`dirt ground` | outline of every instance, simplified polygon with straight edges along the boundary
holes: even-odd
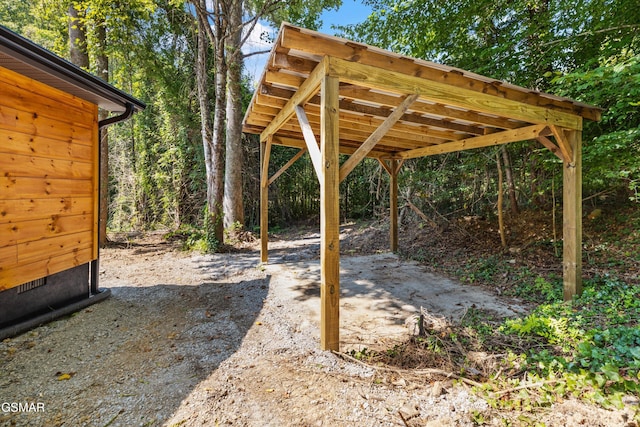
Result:
[[[0,411],[0,425],[7,426],[346,426],[473,426],[484,420],[485,425],[534,425],[520,420],[534,420],[548,426],[625,426],[625,412],[606,411],[571,400],[534,413],[499,413],[476,395],[470,387],[442,376],[417,376],[405,371],[368,366],[340,355],[319,350],[319,235],[310,232],[286,241],[272,242],[269,265],[260,265],[256,246],[239,252],[209,255],[181,252],[157,235],[129,239],[102,251],[100,286],[112,290],[112,296],[103,302],[0,343],[0,402],[38,403],[43,411],[22,412]],[[414,332],[414,318],[421,308],[435,315],[459,320],[472,305],[508,317],[527,310],[519,301],[499,297],[480,287],[464,285],[428,272],[421,266],[384,252],[351,257],[346,250],[341,263],[341,350],[345,352],[394,343]]]

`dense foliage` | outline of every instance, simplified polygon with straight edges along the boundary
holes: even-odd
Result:
[[[640,180],[640,112],[640,65],[639,42],[640,11],[631,0],[538,1],[469,1],[444,3],[432,0],[367,0],[374,12],[360,24],[340,30],[347,36],[399,52],[452,65],[536,89],[567,96],[605,109],[601,123],[586,122],[584,134],[584,197],[598,195],[616,201],[637,200]],[[85,20],[88,31],[87,50],[91,56],[100,49],[96,26],[106,26],[111,82],[147,102],[149,108],[133,120],[110,130],[110,229],[122,230],[201,225],[207,190],[199,119],[200,109],[195,79],[196,39],[195,19],[182,1],[140,0],[129,2],[86,0],[74,2],[87,11]],[[497,195],[496,149],[485,149],[408,161],[401,171],[401,203],[410,202],[430,216],[455,214],[493,216]],[[561,173],[557,159],[534,141],[508,145],[498,166],[510,169],[508,188],[514,193],[511,203],[546,210],[560,200]],[[1,0],[0,22],[63,56],[68,56],[68,1],[29,1]],[[275,224],[315,217],[318,210],[318,184],[306,155],[271,186],[270,220]],[[376,162],[365,162],[341,185],[343,218],[371,217],[387,212],[387,176]],[[259,153],[256,140],[247,136],[243,141],[245,227],[257,226]],[[286,10],[274,8],[269,12],[273,23],[285,18],[313,28],[319,24],[318,14],[322,9],[337,7],[339,1],[297,2]],[[274,172],[291,158],[290,150],[276,149],[271,164]],[[245,106],[250,100],[250,81],[243,81]],[[259,10],[260,1],[247,3],[247,10]],[[208,61],[213,79],[213,58]]]
[[[576,1],[528,0],[504,1],[482,0],[447,2],[432,0],[365,0],[374,12],[362,23],[341,29],[346,36],[409,55],[458,67],[527,87],[566,96],[603,108],[603,120],[598,123],[585,122],[584,136],[584,190],[586,198],[595,194],[616,195],[618,199],[637,200],[640,121],[638,106],[640,86],[638,62],[640,58],[640,11],[632,0],[590,0]],[[417,160],[413,166],[403,169],[403,182],[415,191],[422,208],[434,203],[441,211],[485,214],[494,211],[496,188],[495,156],[490,148],[473,152]],[[538,208],[551,206],[553,193],[558,193],[561,179],[557,161],[535,142],[508,145],[518,203]]]

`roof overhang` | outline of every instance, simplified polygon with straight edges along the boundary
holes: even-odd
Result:
[[[141,111],[146,107],[144,103],[87,72],[38,45],[0,25],[0,66],[11,70],[95,104],[105,110],[113,112],[122,112],[127,110],[127,104],[132,105],[135,111]]]
[[[451,67],[399,55],[374,47],[300,28],[284,23],[281,28],[256,91],[244,119],[243,131],[260,135],[263,142],[268,138],[272,143],[303,148],[308,146],[304,136],[320,135],[320,82],[326,75],[339,79],[340,153],[353,154],[367,144],[366,157],[404,159],[543,137],[543,143],[561,158],[564,152],[562,132],[557,129],[582,130],[582,120],[600,120],[601,109],[572,100],[535,91]],[[377,129],[379,133],[372,144],[372,136]],[[557,137],[557,146],[547,137]]]

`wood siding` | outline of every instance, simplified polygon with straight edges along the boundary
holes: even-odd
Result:
[[[0,67],[0,291],[86,263],[97,257],[97,155],[98,141],[97,106],[4,68]]]

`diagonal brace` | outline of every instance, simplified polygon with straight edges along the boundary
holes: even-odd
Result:
[[[404,100],[400,104],[385,120],[349,158],[343,164],[340,169],[340,173],[339,178],[341,183],[348,175],[367,155],[392,127],[397,123],[410,107],[417,99],[419,95],[417,94],[406,95]]]

